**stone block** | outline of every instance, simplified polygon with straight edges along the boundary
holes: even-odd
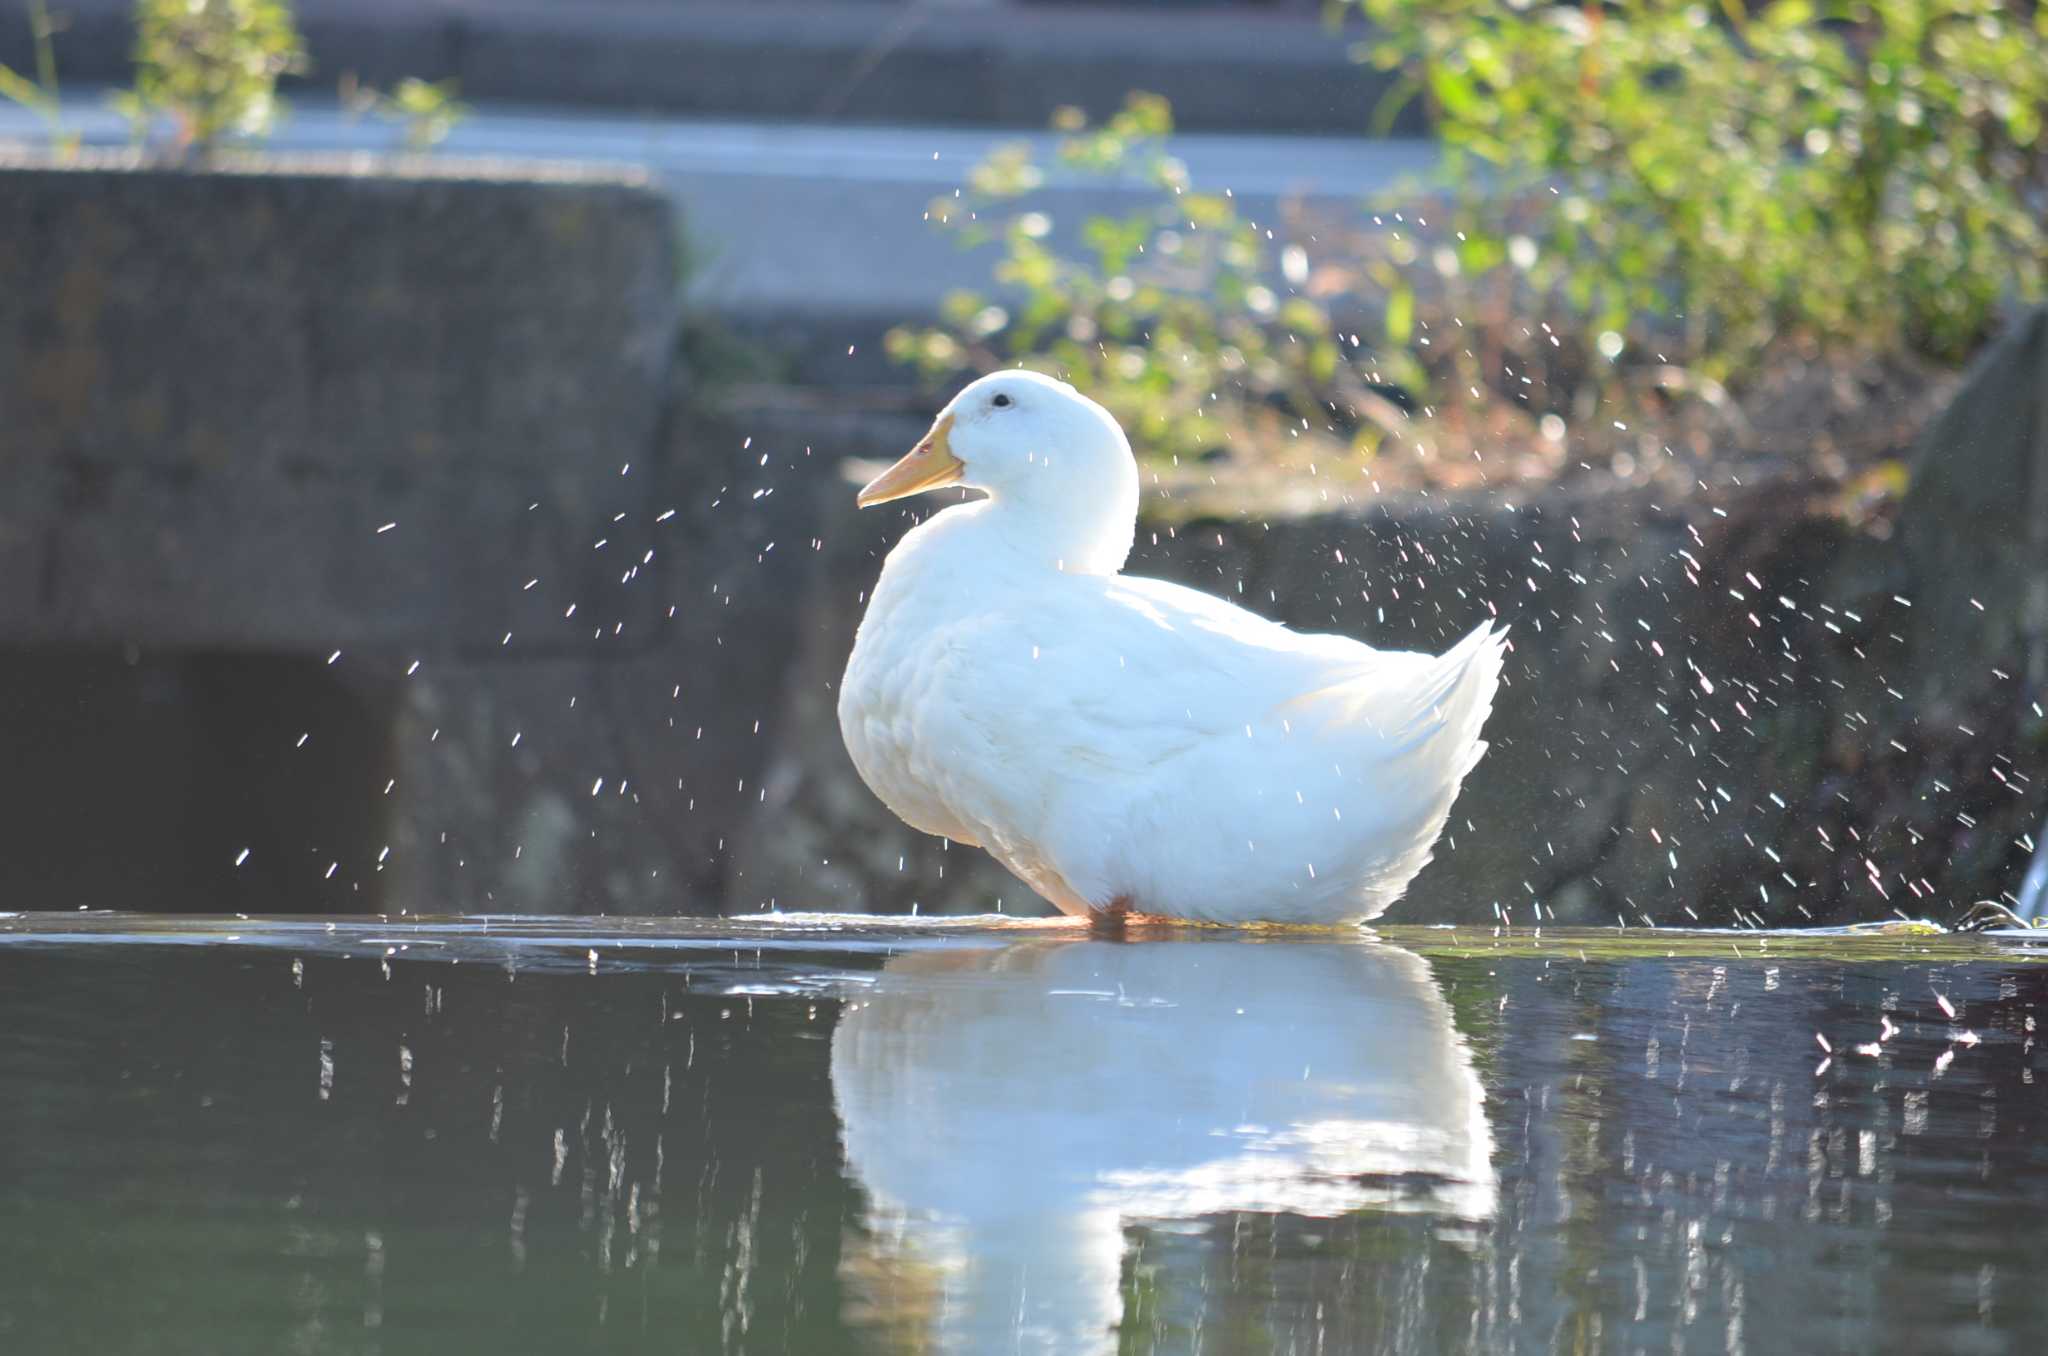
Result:
[[[613,565],[594,551],[626,465],[652,446],[666,416],[676,315],[675,219],[666,197],[616,174],[526,174],[444,164],[420,173],[378,174],[333,164],[195,173],[128,168],[0,169],[0,642],[326,650],[347,645],[446,651],[523,642],[521,585],[505,564],[595,589]]]

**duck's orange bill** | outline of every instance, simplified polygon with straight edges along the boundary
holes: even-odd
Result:
[[[857,495],[857,505],[863,508],[891,501],[932,489],[958,483],[964,474],[964,465],[951,452],[948,441],[953,415],[947,414],[940,418],[925,437],[907,454],[862,488]]]

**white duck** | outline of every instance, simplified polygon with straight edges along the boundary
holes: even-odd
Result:
[[[1377,651],[1343,636],[1301,634],[1191,588],[1119,574],[1134,540],[1140,481],[1127,440],[1108,412],[1061,381],[1020,370],[987,375],[961,390],[914,449],[858,493],[863,508],[951,484],[986,491],[987,499],[946,509],[910,531],[888,556],[860,627],[838,696],[840,727],[855,766],[871,789],[910,826],[985,850],[1068,915],[1141,913],[1217,923],[1339,924],[1372,918],[1387,908],[1426,863],[1463,778],[1487,747],[1479,737],[1497,687],[1505,636],[1484,623],[1443,656]]]

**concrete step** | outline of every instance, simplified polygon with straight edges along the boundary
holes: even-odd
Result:
[[[989,288],[993,250],[962,251],[924,219],[930,202],[958,187],[970,166],[1003,142],[1028,141],[1042,163],[1052,161],[1052,135],[957,127],[855,127],[610,114],[506,104],[481,104],[436,153],[442,158],[543,159],[647,166],[681,206],[690,260],[688,299],[735,329],[766,340],[791,357],[791,374],[808,383],[861,384],[903,377],[880,356],[879,338],[892,325],[929,319],[950,290]],[[1201,189],[1231,189],[1242,213],[1259,222],[1279,222],[1287,202],[1325,213],[1355,211],[1363,198],[1430,171],[1437,154],[1430,140],[1182,131],[1169,143]],[[398,131],[389,123],[346,115],[332,100],[297,101],[269,145],[279,151],[397,150]],[[1157,201],[1156,191],[1141,183],[1084,179],[1054,171],[1036,202],[1064,233],[1091,214],[1128,212]],[[82,91],[66,101],[66,121],[92,145],[125,145],[128,129],[96,93]],[[0,103],[0,140],[40,141],[43,126],[23,110]]]
[[[296,9],[313,64],[301,87],[330,90],[344,71],[384,85],[406,76],[458,80],[466,97],[735,117],[844,122],[908,122],[1037,128],[1063,103],[1106,113],[1133,87],[1165,93],[1190,128],[1358,133],[1366,130],[1388,77],[1352,61],[1350,49],[1363,32],[1333,33],[1315,5],[1133,8],[1123,5],[982,3],[829,3],[806,0],[299,0]],[[60,70],[68,81],[126,84],[130,78],[132,0],[61,0],[70,25],[57,42]],[[0,24],[0,63],[33,68],[27,26],[10,12]]]

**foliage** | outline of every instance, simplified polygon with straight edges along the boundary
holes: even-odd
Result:
[[[458,88],[455,81],[430,82],[416,78],[405,78],[385,102],[385,114],[400,119],[404,125],[404,141],[408,151],[423,152],[443,141],[457,124],[469,116],[471,109],[456,97]]]
[[[1427,98],[1458,188],[1459,268],[1475,276],[1500,268],[1510,252],[1510,215],[1534,254],[1529,285],[1566,303],[1577,330],[1623,334],[1682,328],[1679,345],[1708,377],[1741,379],[1783,338],[1907,349],[1954,361],[1984,337],[2004,301],[2041,296],[2048,273],[2042,197],[2048,193],[2048,8],[1986,0],[1721,0],[1624,0],[1568,5],[1515,0],[1357,0],[1382,35],[1372,55]]]
[[[1274,251],[1266,235],[1239,214],[1230,195],[1195,192],[1182,165],[1162,150],[1172,119],[1164,99],[1136,93],[1108,123],[1090,129],[1075,110],[1061,112],[1057,162],[1069,174],[1109,176],[1157,189],[1159,204],[1118,218],[1092,217],[1071,240],[1056,237],[1054,219],[1022,201],[1046,182],[1027,144],[1006,145],[973,171],[966,190],[934,202],[928,217],[968,245],[1001,244],[993,276],[1021,296],[1013,309],[974,292],[949,296],[940,328],[892,331],[888,352],[931,376],[1020,364],[1061,375],[1111,408],[1142,449],[1164,455],[1197,455],[1239,439],[1250,425],[1294,425],[1326,416],[1322,393],[1340,384],[1341,352],[1326,310],[1301,295],[1281,299],[1267,281],[1274,273]]]
[[[287,0],[136,0],[136,86],[116,102],[140,130],[159,114],[168,114],[177,125],[179,145],[204,157],[213,154],[224,137],[257,137],[269,131],[279,110],[275,90],[279,77],[305,70],[305,49]]]
[[[79,142],[78,134],[67,131],[62,118],[60,89],[54,55],[54,36],[62,27],[49,13],[46,0],[28,0],[27,11],[35,54],[35,80],[29,79],[0,62],[0,97],[14,102],[39,118],[44,124],[51,142],[61,156],[75,155]]]
[[[1687,4],[1666,0],[1555,4],[1534,0],[1351,0],[1377,23],[1376,61],[1403,71],[1383,115],[1416,95],[1428,101],[1449,162],[1443,183],[1344,222],[1305,222],[1290,238],[1315,244],[1314,264],[1271,223],[1251,223],[1228,193],[1199,193],[1162,147],[1171,119],[1162,101],[1141,95],[1098,130],[1067,114],[1055,172],[1153,184],[1157,208],[1065,228],[1026,201],[1048,178],[1025,145],[1002,148],[930,215],[966,243],[1000,245],[994,276],[1010,295],[951,297],[938,328],[892,334],[891,353],[933,375],[1021,362],[1061,372],[1113,408],[1143,450],[1178,455],[1241,442],[1249,429],[1269,449],[1277,421],[1299,439],[1371,449],[1389,434],[1426,457],[1452,452],[1471,474],[1482,449],[1506,444],[1522,474],[1565,466],[1565,438],[1617,454],[1616,467],[1749,432],[1741,403],[1802,367],[1816,386],[1852,359],[1889,372],[1960,359],[1990,331],[2002,306],[2048,289],[2048,141],[2048,9],[1963,0]]]
[[[366,113],[401,123],[404,149],[413,154],[425,154],[443,141],[456,126],[470,116],[472,109],[458,99],[459,86],[455,80],[432,82],[412,77],[402,80],[389,95],[357,83],[352,76],[344,76],[340,88],[342,106],[354,114]]]

